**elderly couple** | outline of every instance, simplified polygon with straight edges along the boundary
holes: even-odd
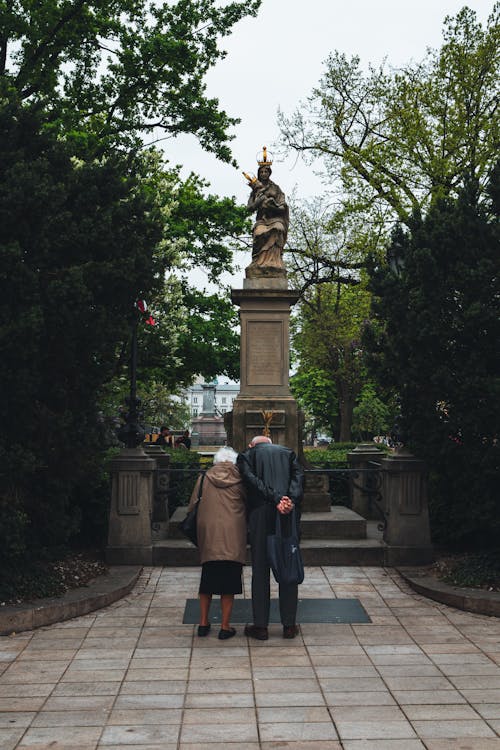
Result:
[[[270,569],[267,557],[267,535],[274,532],[276,512],[288,517],[295,506],[297,523],[300,516],[299,506],[303,490],[303,473],[294,452],[284,447],[272,444],[270,438],[260,435],[252,440],[247,451],[238,455],[231,447],[221,448],[214,458],[214,465],[206,472],[202,487],[202,499],[198,511],[198,540],[202,570],[199,590],[200,612],[199,637],[207,636],[210,630],[209,610],[213,594],[220,594],[222,618],[218,639],[225,640],[234,636],[236,631],[230,624],[234,595],[242,592],[241,574],[246,555],[247,517],[252,559],[252,596],[253,624],[245,627],[245,636],[259,640],[267,640],[270,604]],[[294,638],[298,633],[296,622],[298,588],[296,584],[279,585],[279,605],[284,638]],[[198,497],[200,477],[195,485],[189,508],[193,506]]]

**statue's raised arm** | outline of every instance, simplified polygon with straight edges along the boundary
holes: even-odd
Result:
[[[256,212],[256,221],[253,227],[252,263],[247,269],[247,276],[273,275],[281,276],[286,274],[283,259],[283,251],[287,237],[289,222],[289,211],[284,194],[278,185],[270,180],[272,161],[268,160],[266,147],[263,148],[263,159],[258,161],[259,167],[256,179],[244,173],[248,180],[251,191],[247,206],[250,213]]]

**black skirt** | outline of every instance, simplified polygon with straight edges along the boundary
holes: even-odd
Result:
[[[242,582],[241,578],[242,570],[242,564],[237,562],[229,561],[210,561],[203,563],[199,591],[200,594],[242,594]]]

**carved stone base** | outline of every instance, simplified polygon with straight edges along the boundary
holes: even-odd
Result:
[[[274,411],[270,427],[270,437],[273,443],[285,446],[299,454],[299,423],[300,417],[298,407],[293,397],[271,397],[267,398],[238,396],[233,403],[233,411],[225,415],[225,420],[227,425],[232,447],[239,452],[246,450],[252,438],[258,435],[262,435],[265,425],[262,411]]]

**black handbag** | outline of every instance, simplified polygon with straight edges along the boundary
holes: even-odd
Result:
[[[202,474],[198,492],[198,498],[192,509],[179,524],[179,530],[196,546],[198,546],[197,529],[197,517],[199,504],[201,500],[203,483],[205,474]]]
[[[301,584],[304,579],[304,568],[300,550],[296,524],[295,507],[289,515],[291,523],[291,530],[288,536],[282,536],[281,519],[281,514],[276,510],[276,521],[275,534],[267,536],[267,549],[268,561],[276,581],[281,584]]]

